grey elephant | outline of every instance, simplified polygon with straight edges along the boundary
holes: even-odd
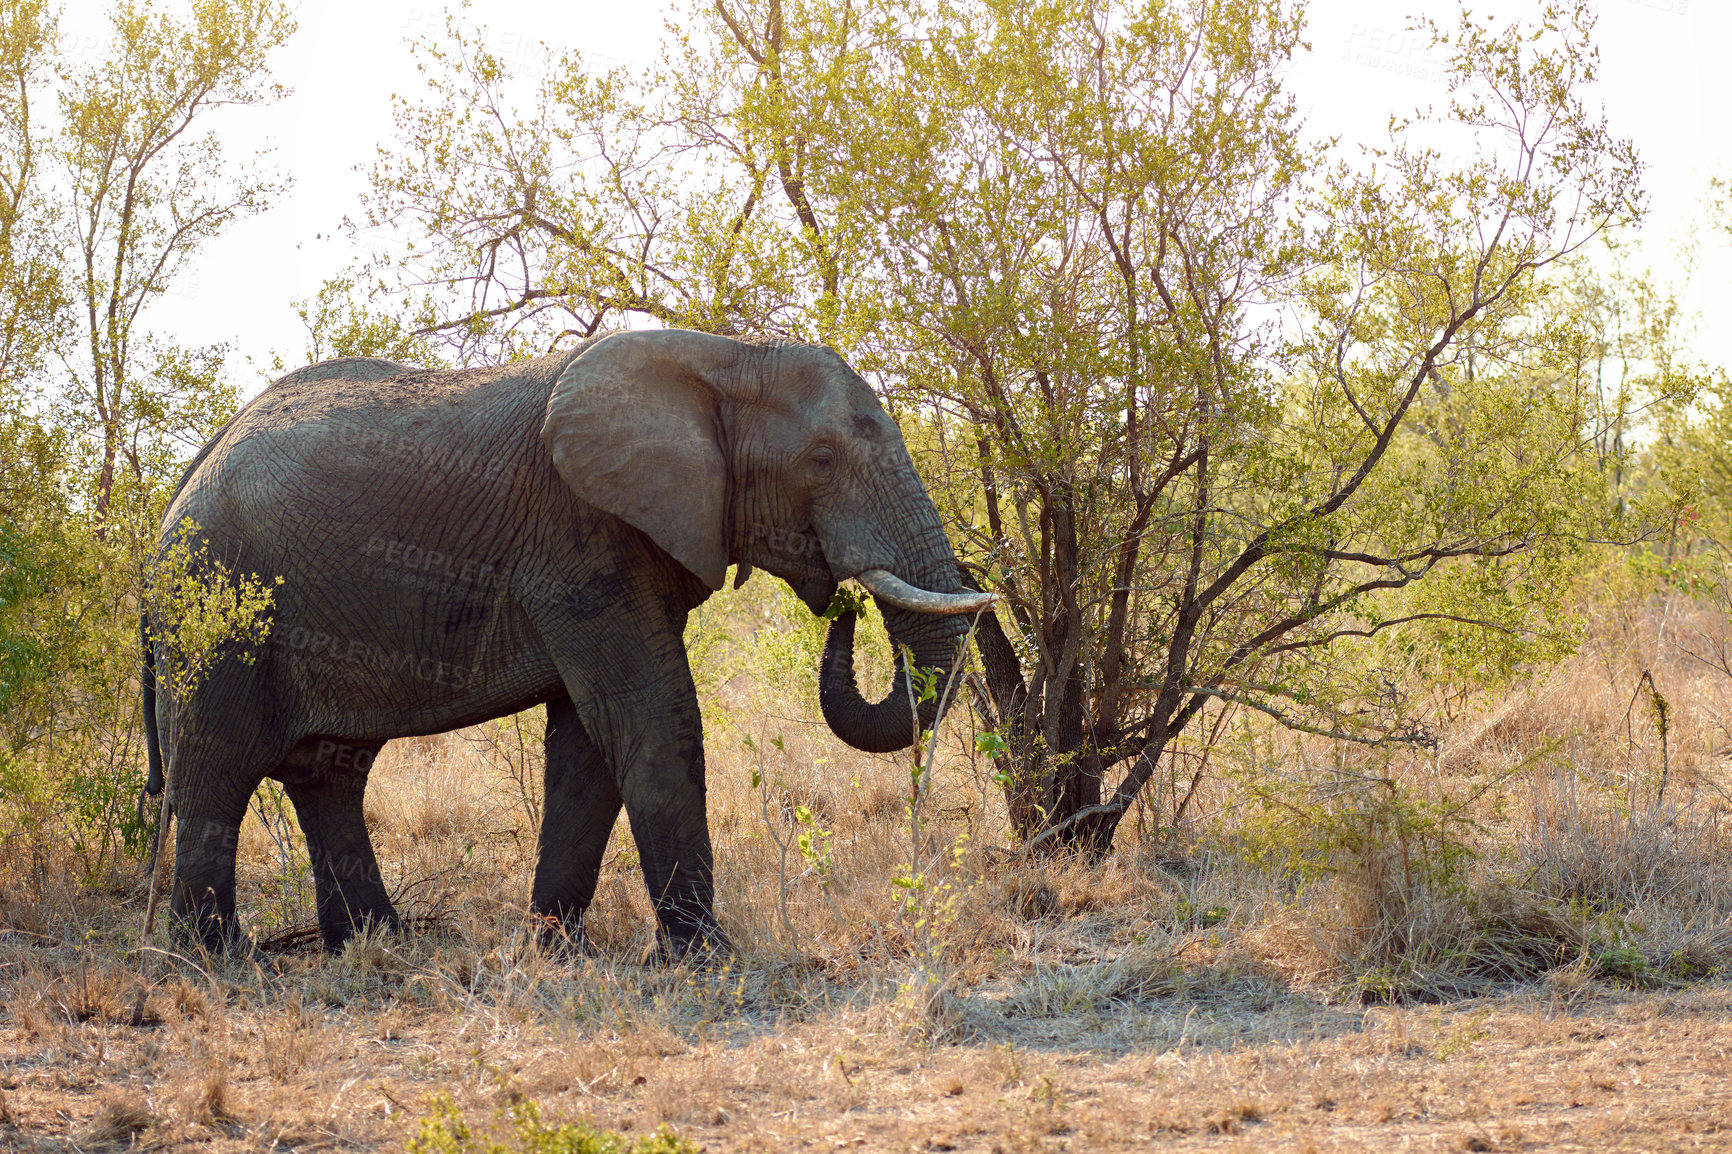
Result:
[[[826,610],[841,580],[855,578],[875,595],[893,641],[910,646],[915,664],[949,672],[970,613],[991,599],[963,586],[952,550],[897,429],[868,385],[830,348],[666,330],[612,333],[556,355],[489,368],[424,372],[368,357],[329,361],[288,374],[242,410],[192,461],[164,517],[163,547],[187,517],[231,570],[279,577],[269,639],[248,662],[229,654],[181,700],[153,692],[159,645],[146,621],[145,713],[153,795],[166,780],[176,821],[172,919],[180,934],[217,950],[241,943],[235,912],[235,846],[249,798],[266,776],[284,783],[309,845],[322,940],[335,949],[368,922],[397,925],[363,819],[362,798],[371,762],[387,739],[440,732],[547,705],[545,804],[531,906],[551,926],[578,936],[608,838],[623,803],[668,954],[727,946],[715,917],[700,711],[682,639],[688,613],[722,585],[728,564],[783,578],[815,614]],[[822,713],[840,739],[869,752],[907,747],[916,721],[902,673],[877,705],[860,695],[853,670],[854,614],[832,623],[820,672]]]

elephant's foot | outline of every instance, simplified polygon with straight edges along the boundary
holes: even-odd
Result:
[[[258,954],[257,948],[250,935],[244,932],[231,905],[224,911],[212,900],[173,908],[168,919],[171,941],[180,951],[234,959],[251,959]]]
[[[333,854],[321,848],[312,854],[319,925],[324,946],[333,953],[342,951],[350,939],[365,932],[382,930],[401,931],[402,923],[390,900],[369,844],[362,840],[342,854]]]
[[[580,958],[597,956],[597,952],[585,929],[581,914],[560,916],[549,914],[534,915],[535,928],[539,947],[549,955],[560,960],[574,961]]]
[[[371,902],[365,898],[351,903],[343,902],[340,894],[335,901],[321,902],[319,921],[322,942],[328,952],[341,953],[353,938],[371,933],[401,933],[404,927],[401,918],[387,900]]]
[[[658,928],[656,943],[646,956],[645,964],[664,966],[684,964],[700,969],[712,969],[734,957],[736,952],[729,938],[712,917],[699,925],[686,924],[670,928],[665,924]]]

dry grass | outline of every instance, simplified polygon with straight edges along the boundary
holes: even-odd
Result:
[[[590,920],[595,956],[571,959],[542,952],[524,917],[535,845],[535,733],[502,726],[390,744],[376,766],[366,805],[382,867],[416,930],[355,940],[339,957],[291,949],[268,963],[152,954],[137,955],[138,888],[79,889],[44,847],[8,848],[0,881],[0,1148],[373,1148],[401,1146],[441,1090],[476,1120],[527,1096],[546,1111],[642,1137],[665,1123],[711,1150],[882,1148],[1025,1150],[1211,1146],[1264,1150],[1597,1148],[1615,1139],[1640,1148],[1732,1149],[1723,1072],[1732,1009],[1732,854],[1723,829],[1729,683],[1665,641],[1716,626],[1698,606],[1658,604],[1597,625],[1589,646],[1547,681],[1449,721],[1438,757],[1380,764],[1371,793],[1342,791],[1353,765],[1293,742],[1278,761],[1295,798],[1320,798],[1305,833],[1391,819],[1365,798],[1407,798],[1415,808],[1462,799],[1460,833],[1475,854],[1448,867],[1425,839],[1381,838],[1354,852],[1324,846],[1301,872],[1246,852],[1272,836],[1242,792],[1244,774],[1217,778],[1178,831],[1151,820],[1106,862],[1017,862],[986,850],[1002,839],[1003,804],[965,733],[949,735],[921,837],[912,834],[903,803],[907,766],[842,749],[818,722],[744,678],[708,687],[711,802],[721,916],[740,952],[710,972],[642,966],[654,928],[628,833],[617,830]],[[304,942],[312,910],[294,836],[267,799],[243,829],[239,883],[244,914],[263,935]],[[1660,746],[1643,699],[1628,703],[1644,668],[1671,704],[1666,798],[1658,798]],[[925,884],[912,915],[897,906],[912,853]]]

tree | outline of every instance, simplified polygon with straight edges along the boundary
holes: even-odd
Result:
[[[1221,534],[1206,518],[1231,507],[1279,409],[1259,360],[1271,351],[1269,335],[1245,320],[1249,309],[1298,276],[1308,240],[1292,212],[1302,179],[1319,158],[1301,145],[1290,100],[1280,92],[1277,69],[1297,46],[1301,22],[1275,5],[1228,4],[1187,11],[1071,4],[1028,9],[992,3],[889,6],[860,40],[874,45],[822,132],[828,196],[874,222],[876,277],[856,306],[882,335],[870,356],[909,413],[925,413],[937,443],[930,469],[980,578],[1004,593],[1013,637],[991,619],[980,637],[988,690],[978,703],[1003,738],[1011,820],[1022,837],[1099,802],[1103,772],[1140,747],[1156,724],[1146,690],[1160,679],[1167,640],[1182,652],[1192,644],[1173,616],[1213,558],[1198,548]]]
[[[140,324],[147,307],[169,289],[189,258],[233,221],[263,209],[282,183],[229,163],[215,131],[200,131],[216,109],[278,99],[284,90],[269,80],[265,59],[295,30],[288,8],[277,0],[194,0],[186,21],[158,11],[149,0],[121,0],[109,15],[114,31],[112,54],[87,67],[68,69],[60,101],[63,130],[56,150],[64,172],[66,201],[58,219],[69,254],[83,351],[69,360],[69,421],[101,445],[93,498],[96,523],[106,532],[117,483],[117,466],[124,461],[136,482],[175,468],[177,440],[198,444],[233,410],[234,393],[221,379],[224,346],[190,350],[159,340]]]
[[[740,197],[725,181],[697,181],[674,139],[658,129],[623,70],[591,75],[578,56],[569,56],[527,92],[528,111],[520,113],[514,100],[522,94],[503,62],[485,48],[486,32],[450,19],[443,42],[417,46],[430,63],[427,99],[396,101],[399,149],[375,164],[363,219],[365,227],[415,236],[414,249],[376,255],[361,272],[374,295],[394,296],[414,335],[443,340],[461,362],[540,352],[565,337],[587,337],[632,312],[684,327],[726,330],[721,318],[738,314],[743,303],[729,295],[738,282],[705,276],[706,268],[728,258],[693,244],[699,221],[709,213],[725,213]]]
[[[14,402],[29,376],[40,369],[53,343],[54,327],[50,322],[64,302],[46,226],[42,187],[43,148],[36,116],[49,69],[56,26],[54,14],[39,0],[5,0],[0,3],[0,396]]]
[[[1554,583],[1588,539],[1632,532],[1598,497],[1584,455],[1625,412],[1589,402],[1573,328],[1542,324],[1546,269],[1637,208],[1637,159],[1580,102],[1595,66],[1586,7],[1550,6],[1536,28],[1430,30],[1453,61],[1448,114],[1394,124],[1390,143],[1356,169],[1305,146],[1279,71],[1303,34],[1298,11],[1282,3],[939,3],[873,8],[831,118],[800,125],[826,162],[814,198],[872,221],[874,284],[858,293],[873,363],[939,439],[932,472],[980,578],[1006,593],[1009,630],[984,629],[985,707],[1002,732],[1013,820],[1025,837],[1101,847],[1183,732],[1225,705],[1259,710],[1297,727],[1368,742],[1422,737],[1387,671],[1428,648],[1434,660],[1499,668],[1555,650],[1564,640]],[[1452,134],[1475,158],[1452,169],[1429,146]],[[849,34],[845,7],[828,24],[833,40]],[[1107,797],[1106,771],[1127,767]]]
[[[0,0],[0,357],[0,791],[7,799],[5,832],[53,829],[70,842],[87,880],[101,876],[144,831],[132,808],[143,778],[138,706],[139,608],[146,553],[187,446],[199,443],[234,410],[235,390],[222,374],[223,347],[185,350],[151,332],[148,306],[173,285],[191,256],[230,222],[261,207],[274,182],[230,166],[208,124],[212,110],[274,97],[263,58],[292,28],[284,8],[271,0],[196,0],[183,16],[163,14],[147,3],[121,3],[111,14],[115,35],[108,56],[82,65],[56,59],[53,10],[33,0]]]
[[[452,18],[441,41],[419,45],[430,81],[426,98],[397,102],[398,144],[375,165],[362,217],[350,228],[397,238],[356,273],[368,300],[381,300],[410,339],[441,339],[459,361],[509,358],[638,319],[717,333],[762,332],[836,340],[852,238],[831,231],[847,222],[824,220],[805,187],[817,158],[786,125],[790,109],[823,97],[807,76],[782,77],[779,62],[791,54],[809,63],[815,52],[839,66],[843,55],[803,30],[817,27],[803,7],[783,22],[781,0],[772,0],[760,37],[721,6],[696,5],[690,18],[702,34],[671,36],[659,66],[641,79],[620,68],[593,73],[579,53],[566,53],[528,90],[513,79],[505,61],[486,49],[487,32]],[[327,285],[326,310],[349,294],[341,278]]]
[[[30,697],[28,686],[48,663],[55,639],[29,610],[64,574],[68,510],[61,496],[66,465],[66,441],[36,419],[40,373],[56,342],[56,320],[65,304],[50,236],[42,180],[43,149],[37,113],[49,74],[56,29],[53,13],[34,0],[5,0],[0,3],[0,717]],[[7,774],[20,743],[7,725],[9,741],[0,742],[0,774]]]
[[[1666,485],[1690,492],[1694,501],[1679,535],[1685,552],[1704,542],[1720,555],[1715,574],[1723,579],[1725,555],[1732,542],[1732,384],[1726,365],[1711,369],[1692,362],[1682,347],[1689,323],[1673,292],[1618,269],[1600,311],[1608,320],[1605,359],[1639,387],[1657,379],[1685,376],[1695,379],[1694,404],[1662,401],[1658,408],[1658,434],[1650,463]],[[1705,205],[1708,230],[1732,241],[1732,188],[1725,177],[1711,181]],[[1698,237],[1692,234],[1685,243],[1688,270],[1694,268]]]
[[[1307,139],[1282,84],[1284,64],[1303,44],[1299,6],[1279,0],[1058,0],[1033,6],[1002,0],[725,0],[693,11],[669,43],[659,88],[634,97],[625,151],[570,150],[552,217],[548,179],[529,164],[547,121],[516,122],[480,88],[450,90],[405,125],[414,162],[375,187],[432,224],[411,263],[512,290],[439,320],[468,339],[522,323],[551,301],[592,325],[633,310],[663,321],[823,335],[877,374],[910,435],[975,579],[1005,594],[1006,610],[983,625],[980,706],[997,732],[1013,825],[1029,842],[1105,848],[1130,805],[1187,735],[1241,708],[1347,741],[1425,740],[1398,674],[1416,666],[1498,672],[1561,650],[1570,630],[1553,593],[1588,541],[1640,533],[1642,511],[1609,501],[1596,451],[1629,407],[1593,394],[1580,329],[1552,308],[1557,266],[1609,225],[1639,215],[1638,159],[1582,102],[1596,67],[1587,5],[1551,3],[1535,26],[1429,28],[1451,65],[1448,110],[1392,124],[1390,142],[1354,163]],[[536,108],[576,117],[598,81],[567,71]],[[492,193],[414,200],[415,187],[474,190],[512,172]],[[714,208],[688,200],[677,169],[684,164]],[[462,121],[468,106],[488,109],[485,132]],[[497,83],[493,61],[464,74]],[[1439,144],[1472,158],[1445,164]]]

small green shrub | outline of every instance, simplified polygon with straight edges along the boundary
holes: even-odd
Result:
[[[435,1096],[414,1137],[407,1143],[408,1154],[697,1154],[697,1147],[664,1125],[653,1134],[632,1140],[616,1132],[597,1129],[584,1122],[544,1122],[537,1102],[520,1096],[507,1107],[495,1112],[489,1125],[473,1126],[447,1093]]]
[[[1658,977],[1657,972],[1640,949],[1632,945],[1617,945],[1600,949],[1593,954],[1594,967],[1598,976],[1610,980],[1622,982],[1634,986],[1654,984]]]

